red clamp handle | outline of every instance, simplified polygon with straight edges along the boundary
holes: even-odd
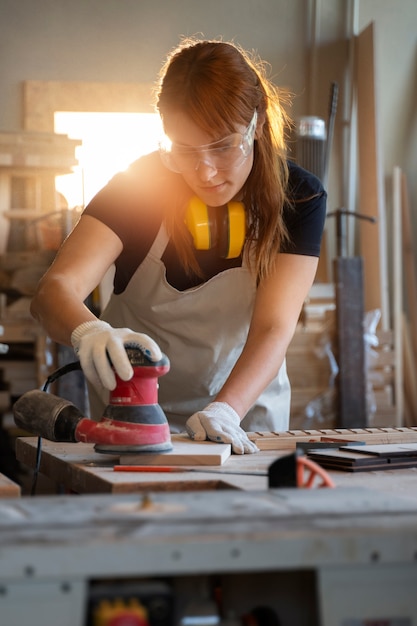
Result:
[[[318,488],[327,487],[333,488],[336,486],[334,482],[327,472],[319,465],[310,459],[304,456],[297,457],[297,487],[305,488],[320,487]]]

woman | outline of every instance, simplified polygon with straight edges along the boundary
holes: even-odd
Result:
[[[287,431],[289,423],[290,388],[285,365],[285,355],[316,272],[325,215],[326,194],[317,178],[287,161],[284,138],[288,122],[278,92],[266,78],[262,66],[234,44],[218,41],[186,40],[172,53],[162,71],[157,93],[157,106],[167,138],[160,150],[136,161],[126,172],[118,174],[91,201],[40,283],[32,304],[32,313],[55,341],[74,347],[86,377],[101,394],[115,387],[115,378],[107,354],[120,378],[127,381],[133,374],[123,346],[137,344],[151,360],[158,361],[163,351],[169,358],[172,368],[159,382],[159,401],[174,431],[186,429],[192,439],[228,442],[237,454],[257,452],[246,431]],[[115,267],[114,290],[99,321],[83,303],[114,263]]]

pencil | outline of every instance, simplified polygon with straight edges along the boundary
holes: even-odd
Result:
[[[268,474],[263,471],[230,471],[218,469],[214,469],[202,466],[201,469],[176,466],[162,466],[120,465],[114,465],[113,470],[120,472],[146,472],[165,473],[188,472],[211,473],[218,473],[224,476],[229,475],[267,476]]]
[[[163,473],[188,471],[187,469],[179,467],[165,466],[149,466],[115,465],[114,467],[114,471],[129,472],[159,472],[157,473],[163,472]]]

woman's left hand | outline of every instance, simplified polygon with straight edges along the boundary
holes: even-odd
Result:
[[[236,454],[254,453],[260,451],[255,444],[249,440],[248,436],[240,426],[240,420],[239,416],[230,405],[225,402],[213,402],[207,406],[204,410],[196,412],[186,421],[186,429],[191,439],[198,441],[203,441],[207,439],[217,443],[230,443],[232,447],[232,451]]]

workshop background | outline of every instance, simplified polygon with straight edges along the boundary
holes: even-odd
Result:
[[[146,626],[417,626],[417,386],[415,382],[417,355],[417,264],[414,245],[417,235],[417,1],[411,0],[0,0],[0,621],[2,625],[107,626],[118,623]],[[227,444],[195,442],[180,434],[172,436],[175,454],[162,460],[154,455],[100,455],[93,444],[58,442],[30,435],[15,424],[11,406],[28,391],[42,388],[58,368],[74,360],[74,351],[55,345],[29,315],[29,304],[38,281],[95,190],[113,173],[113,156],[133,159],[152,145],[158,130],[149,116],[139,123],[137,113],[152,114],[152,89],[166,54],[185,34],[236,41],[270,63],[270,78],[293,93],[290,156],[322,178],[328,190],[328,217],[317,279],[307,299],[286,359],[292,386],[290,431],[283,433],[247,433],[260,449],[257,454],[235,455]],[[82,373],[72,372],[49,385],[48,389],[88,411]],[[108,296],[111,271],[88,302],[98,312]],[[156,132],[148,145],[144,131],[152,127]],[[91,143],[100,149],[86,159]]]
[[[291,428],[415,425],[417,401],[414,379],[417,344],[415,321],[417,313],[416,266],[413,243],[417,236],[417,110],[417,3],[413,0],[211,0],[157,0],[0,0],[0,347],[0,393],[2,417],[2,444],[17,435],[9,407],[26,390],[41,386],[49,372],[73,356],[50,342],[29,316],[28,305],[35,286],[88,199],[85,195],[75,204],[55,187],[55,176],[69,175],[79,164],[78,149],[83,140],[57,130],[57,112],[152,112],[152,89],[165,55],[184,36],[199,34],[207,38],[225,38],[255,51],[270,64],[270,76],[294,95],[290,113],[296,122],[292,132],[291,151],[294,158],[313,171],[327,150],[328,219],[318,276],[287,357],[293,388]],[[325,121],[327,139],[301,134],[299,121],[313,116]],[[63,381],[58,391],[82,404],[84,389]],[[354,292],[338,293],[335,272],[346,272]],[[107,290],[104,283],[101,293],[92,296],[92,306],[101,306]],[[356,326],[349,307],[363,298]],[[13,460],[13,452],[0,469],[6,472]]]

